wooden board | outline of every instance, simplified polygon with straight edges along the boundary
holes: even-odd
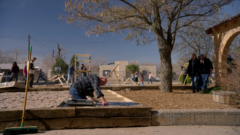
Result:
[[[0,83],[0,89],[5,88],[11,88],[15,87],[16,88],[25,88],[25,85],[24,84],[13,81],[11,82]]]
[[[92,72],[89,70],[77,70],[74,72]]]
[[[91,60],[75,60],[78,62],[91,62]]]
[[[92,55],[88,54],[75,54],[75,56],[82,57],[90,57]]]

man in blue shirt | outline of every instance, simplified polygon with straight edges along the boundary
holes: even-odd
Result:
[[[39,74],[39,76],[37,82],[37,84],[40,78],[46,82],[46,81],[43,77],[42,69],[40,69]]]
[[[73,82],[73,74],[75,69],[74,68],[72,63],[69,68],[68,73],[67,85],[69,85],[69,79],[71,79],[71,85]]]

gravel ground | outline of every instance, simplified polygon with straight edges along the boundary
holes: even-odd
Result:
[[[192,93],[191,91],[175,90],[171,93],[163,93],[159,91],[161,90],[133,90],[129,91],[118,91],[117,93],[126,97],[132,100],[141,104],[146,105],[153,108],[154,110],[163,109],[234,109],[237,107],[232,106],[213,102],[212,95],[213,94],[210,94]]]
[[[58,106],[61,102],[65,101],[68,97],[68,91],[41,91],[37,92],[28,92],[27,100],[27,104],[26,109],[39,108],[53,108]],[[7,92],[5,93],[0,93],[0,110],[7,109],[15,109],[13,110],[21,109],[23,108],[25,92]]]

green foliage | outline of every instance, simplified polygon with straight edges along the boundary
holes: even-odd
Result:
[[[188,77],[186,81],[186,83],[191,83],[192,81],[190,77]],[[183,81],[183,75],[181,75],[179,81],[180,82],[182,83]]]
[[[59,74],[57,73],[59,72],[55,71],[55,67],[61,67],[61,71],[58,73],[62,74],[67,73],[68,69],[68,65],[66,64],[64,60],[60,59],[57,61],[56,62],[53,66],[52,68],[52,72],[55,74]]]
[[[74,69],[75,67],[75,56],[73,55],[70,61],[70,65],[73,65]],[[77,66],[76,67],[78,68],[80,64],[78,63],[80,62],[77,62]],[[76,59],[77,59],[77,58],[76,57]]]
[[[212,94],[212,91],[222,90],[226,89],[223,87],[210,87],[212,88],[208,88],[206,91],[202,91],[203,94]]]
[[[134,64],[130,64],[126,66],[126,70],[131,72],[133,74],[138,71],[139,71],[139,65],[137,64],[132,63]]]

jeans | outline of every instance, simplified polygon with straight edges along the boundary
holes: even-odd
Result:
[[[68,74],[67,85],[69,85],[69,81],[71,78],[71,84],[73,84],[73,75]]]
[[[12,73],[10,77],[9,81],[13,81],[12,80],[14,77],[16,82],[18,81],[18,73]]]
[[[198,76],[196,75],[192,75],[191,79],[192,77],[192,85],[193,93],[195,93],[195,89],[198,88]]]
[[[72,99],[87,99],[86,96],[80,93],[79,92],[77,89],[71,86],[70,85],[69,91],[69,95],[73,96],[72,97]]]
[[[208,78],[210,74],[202,74],[202,84],[201,89],[207,89],[207,86]]]
[[[30,88],[32,88],[34,79],[34,74],[29,74],[29,84]]]
[[[148,85],[150,80],[152,85],[152,79],[150,78],[148,78]]]
[[[27,76],[27,75],[24,75],[25,79],[25,83],[24,83],[26,86]]]
[[[40,78],[46,82],[46,80],[42,77],[44,76],[39,76],[37,82],[37,84]]]

